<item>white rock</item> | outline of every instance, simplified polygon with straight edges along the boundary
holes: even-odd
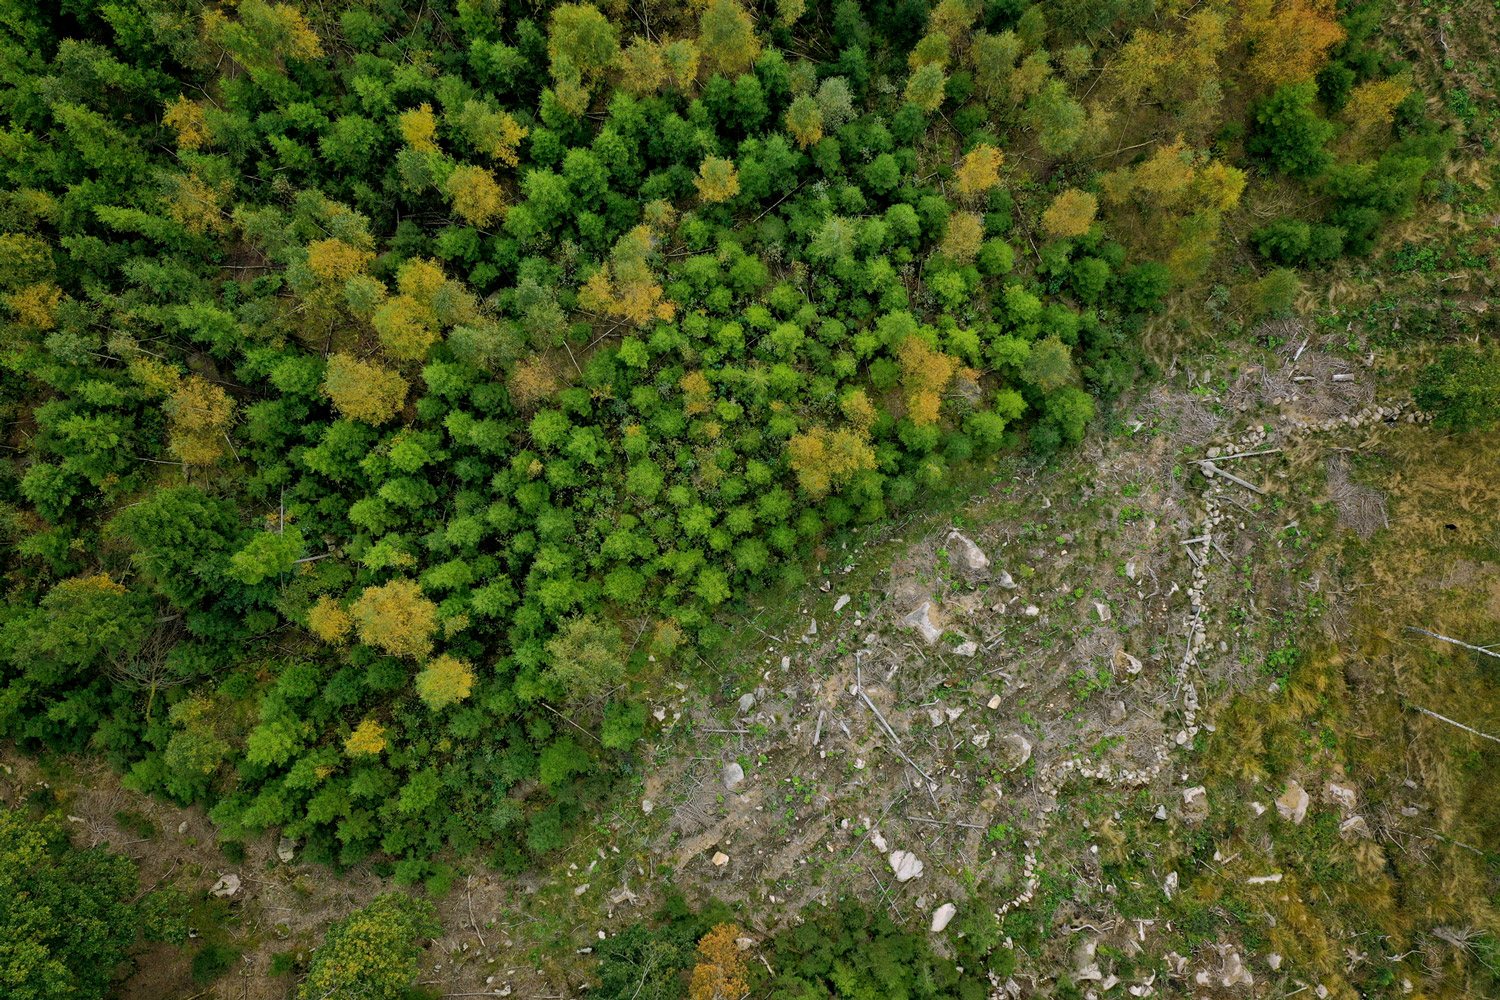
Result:
[[[1124,671],[1128,674],[1133,676],[1141,673],[1143,669],[1142,661],[1120,648],[1116,650],[1113,658],[1115,667]]]
[[[574,897],[582,896],[590,887],[590,883],[585,882],[576,887],[573,891]]]
[[[720,851],[714,854],[711,860],[713,865],[717,867],[722,867],[728,864],[730,859],[729,856]]]
[[[1002,742],[1009,747],[1009,764],[1011,771],[1019,768],[1028,762],[1032,754],[1032,745],[1027,738],[1019,734],[1008,734],[1002,738]]]
[[[294,859],[297,842],[291,838],[287,837],[281,837],[278,841],[276,852],[278,859],[284,863],[289,863]]]
[[[1027,605],[1023,612],[1027,617],[1035,617],[1039,615],[1039,608],[1035,605]]]
[[[950,902],[940,906],[933,913],[930,927],[931,933],[940,933],[946,928],[956,914],[957,910],[955,905]]]
[[[1222,987],[1229,988],[1239,984],[1253,985],[1253,977],[1249,969],[1245,967],[1238,953],[1233,951],[1225,955],[1223,973],[1221,979]]]
[[[1328,781],[1325,787],[1325,794],[1330,802],[1339,805],[1346,815],[1353,813],[1357,806],[1357,793],[1350,784]]]
[[[737,762],[729,762],[724,765],[722,772],[722,780],[726,789],[732,791],[738,788],[745,781],[745,773],[742,766]]]
[[[747,692],[738,699],[738,709],[740,713],[747,713],[754,708],[756,701],[755,697],[753,693]]]
[[[178,834],[181,835],[186,833],[189,825],[185,819],[184,821],[180,822],[177,829]]]
[[[952,565],[963,574],[971,578],[981,577],[987,574],[990,566],[990,560],[979,546],[970,539],[958,531],[951,531],[947,537],[946,544]]]
[[[924,601],[921,605],[906,616],[903,620],[903,624],[917,629],[929,645],[936,643],[940,638],[942,633],[932,621],[930,615],[931,601]]]
[[[970,640],[953,647],[953,654],[964,657],[972,657],[976,655],[979,649],[978,643],[974,641]]]
[[[1168,873],[1165,879],[1162,888],[1164,894],[1169,901],[1179,889],[1179,875],[1175,870]]]
[[[216,881],[209,891],[210,895],[221,898],[234,896],[241,889],[241,878],[235,874],[227,874]]]
[[[1111,618],[1111,612],[1109,606],[1100,602],[1094,602],[1094,607],[1100,622],[1108,622]]]
[[[1268,808],[1258,801],[1251,801],[1250,807],[1256,817],[1264,814]]]
[[[1290,779],[1282,795],[1276,799],[1276,808],[1281,817],[1289,820],[1295,825],[1300,825],[1306,815],[1310,799],[1309,795],[1300,783],[1294,779]]]
[[[898,849],[889,856],[888,861],[897,881],[903,883],[919,877],[923,874],[924,864],[914,853]]]
[[[888,847],[887,842],[883,836],[879,831],[874,831],[871,835],[871,842],[875,849],[881,853],[885,853]]]
[[[1250,885],[1273,884],[1279,883],[1283,877],[1282,873],[1274,873],[1267,875],[1250,877],[1246,879],[1246,883]]]
[[[1000,695],[996,694],[987,702],[987,707],[992,710],[998,709],[1001,706],[1002,702]]]
[[[735,943],[738,951],[747,951],[754,946],[755,942],[753,938],[746,936],[736,938]]]
[[[1372,834],[1366,822],[1361,815],[1356,814],[1347,818],[1340,824],[1339,833],[1346,841],[1352,842],[1357,839],[1371,839]]]
[[[1279,970],[1283,960],[1281,955],[1277,953],[1270,953],[1266,959],[1268,967],[1273,971]]]
[[[839,613],[851,600],[850,595],[844,594],[837,599],[833,610],[835,614]]]

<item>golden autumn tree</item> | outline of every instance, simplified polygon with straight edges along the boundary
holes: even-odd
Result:
[[[621,66],[620,85],[624,91],[634,96],[647,96],[655,94],[662,89],[667,79],[667,72],[661,44],[638,35],[621,53],[620,62]]]
[[[937,424],[942,397],[961,367],[960,360],[935,349],[920,336],[908,335],[901,342],[896,351],[907,416],[915,424],[922,426]]]
[[[338,353],[330,357],[326,368],[323,389],[341,415],[349,419],[377,426],[390,420],[400,411],[408,390],[408,383],[399,373],[376,363],[361,361],[349,354]]]
[[[823,136],[823,117],[821,109],[813,96],[804,94],[794,100],[785,113],[785,122],[788,132],[799,147],[804,149],[819,142]]]
[[[187,174],[170,175],[165,179],[163,198],[169,217],[180,224],[190,233],[196,235],[216,235],[228,232],[232,223],[226,206],[233,189],[233,180],[228,178],[215,182],[207,181],[194,169]]]
[[[44,331],[52,329],[56,324],[56,314],[64,296],[60,288],[50,281],[30,284],[16,291],[5,294],[5,301],[13,313],[18,324],[36,330]]]
[[[397,578],[383,585],[367,587],[350,608],[361,642],[397,656],[423,657],[430,653],[437,624],[437,606],[423,595],[417,583],[411,579]]]
[[[529,135],[529,131],[507,112],[495,110],[479,100],[468,99],[459,111],[449,116],[467,142],[482,154],[498,164],[509,167],[518,166],[520,143]]]
[[[1344,29],[1339,25],[1335,0],[1235,0],[1240,13],[1239,34],[1250,52],[1245,68],[1251,77],[1268,89],[1312,79],[1325,61],[1329,49],[1345,37]]]
[[[732,160],[723,157],[711,156],[704,159],[694,180],[695,185],[702,200],[708,203],[725,202],[739,193],[739,184],[737,171]]]
[[[506,208],[503,192],[492,174],[481,167],[461,163],[451,171],[443,187],[456,213],[472,226],[482,228],[502,216]]]
[[[849,481],[857,473],[875,468],[876,462],[874,450],[861,432],[846,428],[833,430],[823,427],[815,427],[789,438],[787,445],[791,468],[798,478],[799,484],[810,497],[821,500],[832,489]]]
[[[330,238],[311,242],[307,246],[307,265],[313,276],[318,282],[327,286],[341,288],[347,280],[363,273],[375,257],[374,252],[366,247],[357,246],[339,238]]]
[[[562,375],[557,364],[547,355],[537,354],[520,362],[512,369],[506,382],[512,404],[523,412],[530,412],[540,403],[554,395],[563,385]]]
[[[466,699],[472,692],[475,676],[469,664],[445,653],[429,661],[417,675],[415,685],[419,697],[430,710],[436,711]]]
[[[1354,88],[1340,116],[1350,127],[1343,141],[1351,148],[1357,150],[1370,146],[1388,134],[1397,109],[1411,91],[1410,79],[1405,75],[1378,80],[1369,80]]]
[[[1058,194],[1041,216],[1041,225],[1044,231],[1054,238],[1069,238],[1082,235],[1088,232],[1096,217],[1098,205],[1097,199],[1093,194],[1074,188],[1069,188]]]
[[[347,754],[355,757],[373,755],[382,752],[387,745],[386,730],[384,726],[372,719],[365,719],[359,723],[345,740],[343,745]]]
[[[579,303],[583,308],[639,325],[655,319],[670,320],[675,313],[676,304],[666,298],[651,269],[649,260],[653,239],[650,228],[640,224],[618,240],[609,259],[579,290]]]
[[[735,924],[718,924],[699,941],[697,948],[697,962],[691,976],[689,987],[689,1000],[742,1000],[748,991],[746,980],[746,957],[737,944],[741,931]]]
[[[698,42],[704,70],[708,73],[718,72],[731,79],[753,66],[760,53],[760,43],[754,34],[752,18],[738,0],[708,0],[700,17]]]
[[[235,405],[224,389],[197,375],[190,375],[183,379],[163,407],[168,417],[170,435],[168,449],[171,454],[186,465],[206,465],[215,463],[224,452],[228,439],[227,432],[233,425]]]
[[[329,595],[321,595],[308,611],[308,629],[322,641],[332,644],[342,644],[353,629],[354,619],[342,603]]]
[[[449,281],[436,261],[413,258],[402,264],[397,274],[398,294],[388,299],[375,311],[372,322],[388,356],[398,361],[414,361],[423,359],[432,345],[440,339],[442,327],[468,321],[477,315],[472,296],[456,283]]]
[[[400,113],[397,120],[398,130],[404,143],[415,151],[423,153],[437,152],[439,148],[436,141],[437,129],[437,120],[430,103],[424,102],[416,108]]]
[[[960,198],[972,204],[1000,184],[999,169],[1003,162],[1003,154],[990,143],[981,143],[965,154],[955,172],[955,189]]]
[[[178,149],[186,151],[195,151],[212,144],[212,137],[202,105],[189,100],[179,93],[178,98],[167,105],[162,122],[176,133]]]
[[[949,215],[945,232],[938,248],[940,253],[956,263],[965,264],[973,262],[983,242],[983,220],[977,213],[957,211]]]

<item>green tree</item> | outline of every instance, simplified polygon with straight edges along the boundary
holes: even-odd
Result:
[[[137,916],[127,901],[137,893],[135,866],[128,857],[108,854],[103,847],[81,852],[72,848],[56,820],[31,821],[24,811],[0,808],[0,994],[11,1000],[92,1000],[109,994],[114,972],[137,933]]]
[[[1321,174],[1332,164],[1333,156],[1325,147],[1336,131],[1336,126],[1318,115],[1314,107],[1316,88],[1310,80],[1282,87],[1253,106],[1251,112],[1253,125],[1246,143],[1247,152],[1268,160],[1283,172],[1296,177],[1310,178]]]
[[[624,676],[623,642],[618,626],[598,615],[582,615],[569,620],[546,645],[548,663],[547,678],[558,697],[571,701],[587,700],[613,687]]]
[[[440,933],[433,902],[389,892],[331,926],[313,956],[308,975],[298,994],[300,1000],[404,1000],[418,973],[419,940]]]
[[[1500,350],[1493,342],[1475,347],[1455,345],[1444,348],[1437,360],[1423,369],[1412,394],[1417,404],[1434,415],[1434,425],[1462,432],[1488,429],[1500,421]]]

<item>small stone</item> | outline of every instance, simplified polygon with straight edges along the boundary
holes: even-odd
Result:
[[[654,810],[654,804],[652,800],[648,798],[642,800],[641,805],[642,813],[649,814]]]
[[[851,600],[850,595],[844,594],[837,599],[833,610],[835,614],[839,613]]]
[[[735,943],[738,951],[748,951],[755,943],[754,939],[747,936],[736,937]]]
[[[1286,790],[1276,801],[1276,808],[1281,817],[1290,821],[1295,825],[1300,825],[1306,815],[1310,800],[1310,797],[1298,780],[1293,779],[1288,782]]]
[[[921,605],[906,616],[903,620],[903,624],[917,629],[929,645],[936,643],[941,637],[941,631],[933,622],[931,618],[931,601],[924,601]]]
[[[1125,565],[1125,574],[1127,578],[1133,581],[1136,579],[1136,564],[1134,560],[1128,560]]]
[[[933,913],[930,927],[931,933],[940,933],[946,928],[956,914],[958,908],[950,902],[939,906]]]
[[[209,891],[210,895],[221,898],[230,897],[236,894],[241,889],[241,878],[235,874],[227,874],[216,881]]]
[[[278,841],[276,849],[276,853],[279,860],[284,863],[291,863],[294,857],[297,843],[294,839],[287,837],[281,837]]]
[[[887,841],[879,831],[874,831],[871,835],[871,842],[875,849],[881,853],[886,853],[888,846]]]
[[[1022,613],[1029,617],[1034,617],[1038,616],[1040,612],[1038,607],[1035,605],[1027,605]]]
[[[979,647],[977,642],[970,640],[953,647],[953,654],[964,657],[972,657],[977,654]]]
[[[952,566],[969,579],[978,579],[988,575],[990,560],[979,546],[966,536],[957,531],[951,531],[947,537],[946,544]]]
[[[1357,806],[1357,793],[1351,785],[1333,781],[1328,781],[1325,787],[1325,795],[1329,801],[1339,806],[1346,815],[1352,814]]]
[[[590,887],[590,883],[585,882],[576,887],[573,891],[574,897],[581,897]]]
[[[1254,815],[1258,817],[1267,811],[1267,807],[1257,801],[1251,801],[1250,807],[1254,814]]]
[[[1346,841],[1352,842],[1358,839],[1372,839],[1372,834],[1366,822],[1361,815],[1356,814],[1349,817],[1340,824],[1339,833]]]
[[[1000,695],[996,694],[990,698],[987,704],[987,707],[992,710],[998,709],[1001,706],[1002,702]]]
[[[1162,887],[1164,896],[1169,900],[1173,897],[1178,890],[1179,886],[1179,878],[1178,874],[1175,870],[1168,873],[1165,879]]]
[[[738,709],[740,713],[747,713],[754,708],[756,701],[754,694],[747,692],[740,697],[738,701]]]
[[[1267,875],[1248,877],[1245,882],[1250,885],[1275,884],[1279,883],[1283,877],[1282,873],[1275,873]]]
[[[730,857],[719,850],[711,857],[712,864],[717,867],[722,867],[728,864]]]
[[[1117,648],[1114,654],[1113,661],[1116,668],[1124,671],[1129,675],[1133,676],[1142,673],[1143,665],[1140,660],[1127,652],[1122,648]]]
[[[1097,615],[1100,622],[1108,622],[1111,618],[1111,611],[1108,605],[1100,602],[1094,602],[1094,606]]]
[[[1029,740],[1019,734],[1009,734],[1001,738],[1001,743],[1008,748],[1007,761],[1010,770],[1018,769],[1028,762],[1032,754],[1032,745]]]
[[[1283,960],[1281,955],[1277,953],[1269,953],[1266,958],[1268,967],[1273,971],[1279,971]]]
[[[1154,814],[1154,818],[1159,821],[1163,821],[1167,819],[1167,813],[1165,805],[1158,805]]]
[[[1245,967],[1241,958],[1237,952],[1231,951],[1225,957],[1221,983],[1223,987],[1228,988],[1241,984],[1248,985],[1253,985],[1253,977],[1249,969]]]
[[[1196,822],[1208,817],[1210,807],[1205,786],[1199,785],[1183,790],[1182,794],[1184,805],[1183,811],[1184,819],[1189,822]]]
[[[923,874],[924,864],[914,853],[898,849],[889,856],[888,861],[897,881],[903,883],[919,877]]]
[[[930,708],[927,714],[931,726],[935,728],[941,727],[946,720],[943,711],[937,708]]]
[[[737,762],[728,762],[723,766],[722,777],[724,787],[728,790],[732,791],[738,788],[744,781],[746,776],[742,765]]]
[[[1124,722],[1127,717],[1127,710],[1125,704],[1122,700],[1116,700],[1111,705],[1109,715],[1109,722],[1112,724],[1118,724]]]

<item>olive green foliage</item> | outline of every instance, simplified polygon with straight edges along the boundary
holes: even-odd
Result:
[[[21,810],[0,808],[0,995],[17,1000],[91,1000],[108,993],[113,976],[141,929],[154,940],[185,939],[185,929],[165,894],[154,894],[137,906],[130,903],[137,895],[136,865],[127,857],[109,853],[102,847],[82,852],[70,846],[58,818],[33,819]]]
[[[1093,199],[1095,155],[1117,145],[1091,95],[1123,17],[962,5],[838,3],[783,22],[766,6],[721,0],[662,14],[660,37],[593,5],[381,4],[34,4],[0,1],[0,125],[6,137],[0,200],[0,412],[17,433],[0,461],[0,557],[10,585],[0,617],[0,736],[25,748],[102,752],[140,790],[203,803],[228,839],[279,826],[317,862],[351,864],[375,852],[415,881],[436,852],[490,849],[504,866],[561,845],[649,726],[638,681],[691,668],[732,637],[731,625],[759,591],[798,584],[828,536],[900,514],[971,463],[1024,444],[1041,455],[1073,442],[1135,376],[1139,332],[1173,287],[1172,248],[1135,242],[1109,211],[1037,245],[1031,225],[1055,197],[1036,178],[1060,176]],[[1327,167],[1328,231],[1263,240],[1288,265],[1369,243],[1379,221],[1410,209],[1436,146],[1415,133],[1376,160]],[[1326,98],[1302,90],[1270,96],[1252,130],[1257,154],[1301,175],[1327,164]],[[983,148],[988,174],[956,184],[950,167]],[[1062,56],[1084,33],[1103,47],[1092,60]],[[952,23],[917,52],[930,15]],[[374,719],[376,740],[347,740]]]
[[[417,900],[400,893],[390,893],[380,896],[331,927],[313,956],[307,977],[297,994],[303,1000],[404,1000],[417,975],[421,939],[440,933],[433,904],[427,900]]]
[[[1450,346],[1443,349],[1436,361],[1424,368],[1412,395],[1418,405],[1434,414],[1436,426],[1462,431],[1486,430],[1500,423],[1500,349],[1492,341],[1476,350],[1466,346]]]

